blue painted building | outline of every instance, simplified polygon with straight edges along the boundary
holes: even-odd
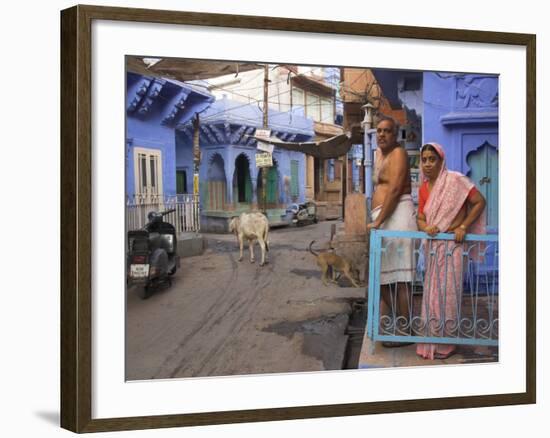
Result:
[[[126,102],[127,115],[126,120],[126,195],[131,199],[137,199],[143,202],[151,202],[160,197],[175,195],[177,190],[176,177],[176,126],[180,123],[184,123],[208,107],[214,100],[213,96],[203,88],[192,84],[164,79],[148,77],[128,72]]]
[[[216,100],[201,82],[184,83],[173,80],[149,77],[128,72],[126,103],[126,194],[129,199],[144,203],[153,203],[160,199],[193,192],[193,120],[198,113],[200,121],[199,141],[201,156],[199,171],[202,231],[226,231],[228,218],[244,211],[261,208],[262,179],[256,164],[257,142],[250,137],[263,125],[263,111],[255,104],[245,104],[227,99]],[[271,222],[279,221],[286,205],[291,202],[303,202],[305,198],[305,154],[281,150],[275,148],[273,155],[273,167],[268,169],[266,191],[266,206]],[[272,135],[287,141],[308,141],[314,136],[313,121],[298,112],[285,112],[269,111],[269,125]]]
[[[241,212],[262,207],[262,178],[256,164],[257,145],[252,136],[257,128],[263,128],[263,111],[255,104],[245,104],[225,98],[215,102],[200,115],[200,133],[201,163],[199,172],[201,203],[201,229],[208,231],[225,231],[228,219]],[[303,202],[305,198],[305,154],[282,150],[275,148],[273,155],[273,167],[269,169],[267,177],[266,198],[267,213],[271,222],[279,221],[286,205],[291,202]],[[271,135],[286,141],[306,141],[314,137],[313,121],[298,113],[269,111],[268,118]],[[186,185],[190,188],[192,181],[193,123],[189,121],[178,125],[176,139],[176,170],[185,174],[187,180]]]
[[[470,177],[487,200],[487,218],[488,232],[498,233],[498,76],[475,74],[457,74],[424,72],[423,77],[424,107],[422,124],[423,142],[436,141],[445,147],[447,164],[450,169],[459,171]]]

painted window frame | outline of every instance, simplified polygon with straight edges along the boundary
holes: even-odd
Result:
[[[140,146],[135,146],[133,149],[134,173],[134,197],[144,200],[146,203],[150,203],[154,201],[154,198],[163,198],[163,176],[162,149],[147,148]],[[150,165],[152,156],[156,159],[156,193],[149,189],[150,185],[148,181],[152,181],[151,176],[151,169]],[[142,183],[142,175],[141,162],[140,160],[142,156],[146,157],[145,173],[146,177],[146,182],[144,186]]]

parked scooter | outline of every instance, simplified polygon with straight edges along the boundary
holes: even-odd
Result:
[[[158,286],[165,285],[171,286],[171,276],[176,272],[180,265],[180,258],[177,253],[177,242],[176,231],[173,225],[164,221],[163,217],[176,210],[172,209],[162,212],[148,212],[148,222],[141,230],[128,231],[128,285],[139,285],[139,296],[143,299],[149,298]]]
[[[296,224],[296,226],[301,226],[318,222],[317,207],[315,203],[308,200],[307,202],[300,204],[295,203],[288,206],[286,210],[286,220],[287,222]]]

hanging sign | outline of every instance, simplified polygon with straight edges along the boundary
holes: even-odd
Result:
[[[255,132],[255,137],[259,138],[268,139],[270,138],[271,134],[271,130],[269,129],[262,129],[258,128]]]
[[[269,129],[263,129],[257,128],[254,136],[258,139],[269,139],[271,135],[271,130]],[[261,151],[268,152],[271,154],[273,153],[274,146],[270,144],[262,142],[261,140],[257,140],[257,149]]]
[[[258,168],[265,167],[272,167],[273,165],[272,157],[271,153],[267,152],[262,152],[264,153],[256,153],[256,165]]]
[[[260,142],[262,141],[257,141],[257,149],[261,151],[267,152],[271,154],[272,154],[274,149],[274,145],[266,143]]]

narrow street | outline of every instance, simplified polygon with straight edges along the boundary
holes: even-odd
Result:
[[[315,239],[314,249],[319,250],[329,243],[331,222],[322,222],[315,225],[271,229],[269,234],[270,248],[267,265],[259,267],[260,247],[255,245],[256,264],[250,264],[248,248],[245,244],[243,262],[238,262],[239,250],[236,236],[228,234],[205,234],[207,248],[203,255],[182,259],[181,268],[174,277],[172,287],[159,291],[147,300],[140,300],[134,287],[128,290],[126,332],[126,378],[131,380],[329,370],[343,368],[348,337],[346,331],[353,301],[366,297],[365,287],[354,288],[343,280],[337,285],[323,286],[315,257],[307,251],[309,243]]]

